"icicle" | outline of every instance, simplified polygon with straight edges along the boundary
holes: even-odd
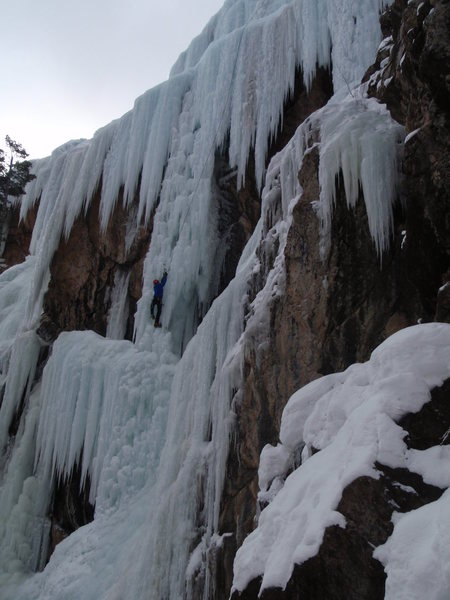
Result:
[[[67,236],[77,215],[87,208],[101,181],[101,227],[105,228],[122,189],[126,206],[138,196],[138,208],[135,227],[143,219],[148,223],[159,197],[161,205],[172,201],[176,206],[178,223],[197,218],[202,212],[204,228],[214,228],[214,216],[209,216],[208,182],[211,178],[214,153],[229,135],[229,165],[237,167],[239,182],[243,182],[250,150],[254,146],[256,179],[258,186],[262,185],[269,142],[279,125],[285,99],[293,90],[296,69],[301,67],[306,85],[310,85],[317,66],[332,66],[335,90],[346,88],[361,76],[370,63],[381,40],[378,15],[389,0],[363,0],[357,4],[347,1],[338,6],[330,0],[274,0],[265,3],[254,0],[229,1],[193,42],[174,67],[169,80],[138,98],[132,111],[97,132],[92,140],[71,142],[56,150],[50,158],[35,162],[37,178],[29,186],[22,205],[22,216],[40,198],[40,205],[32,243],[32,252],[40,255],[29,313],[30,324],[37,318],[49,264],[62,234]],[[202,248],[191,247],[192,261],[186,258],[190,282],[171,292],[175,296],[170,320],[178,318],[180,304],[188,300],[195,305],[207,307],[213,294],[196,293],[189,289],[211,284],[211,272],[214,268],[215,253],[210,241]],[[162,260],[167,265],[172,263],[176,242],[173,236]],[[177,156],[184,166],[164,171],[167,158]],[[172,232],[175,237],[181,236],[182,254],[187,240],[196,232]],[[160,265],[153,261],[147,272],[153,280],[152,271]],[[189,338],[194,330],[189,325],[181,337]],[[140,318],[137,339],[143,335],[143,325]],[[204,250],[209,252],[212,261],[205,260]],[[189,110],[186,101],[190,93]],[[165,215],[165,225],[171,228]]]
[[[31,395],[24,425],[20,428],[16,437],[14,453],[3,476],[0,491],[0,538],[2,542],[0,549],[0,563],[3,569],[12,573],[17,571],[32,572],[43,566],[46,556],[46,546],[48,538],[48,524],[46,513],[50,499],[48,494],[49,482],[41,473],[34,471],[35,438],[40,408],[39,388]]]
[[[115,275],[114,284],[111,297],[111,305],[108,318],[106,337],[119,340],[124,338],[126,331],[128,315],[128,288],[130,275],[117,270]]]
[[[37,436],[37,457],[46,474],[57,473],[67,477],[77,462],[80,466],[82,485],[88,474],[91,480],[91,503],[97,503],[100,511],[117,504],[144,485],[155,468],[164,437],[167,399],[172,379],[174,358],[160,342],[158,352],[139,352],[130,342],[107,340],[91,332],[62,333],[54,345],[52,355],[44,371],[42,386],[42,407]]]
[[[3,450],[7,444],[9,428],[15,415],[21,408],[25,408],[24,404],[27,400],[32,386],[39,356],[41,345],[39,339],[34,331],[30,331],[19,335],[16,339],[12,349],[9,365],[8,375],[6,383],[6,387],[3,400],[0,410],[0,449]]]
[[[329,234],[333,208],[336,201],[336,177],[342,172],[347,204],[350,208],[355,205],[361,188],[366,206],[369,229],[379,255],[387,249],[393,225],[393,208],[396,198],[403,139],[405,134],[403,127],[394,121],[384,105],[379,104],[375,99],[354,98],[350,95],[345,102],[338,103],[330,102],[326,108],[319,112],[321,144],[320,153],[319,181],[321,186],[320,201],[317,207],[322,223],[321,254],[325,256],[329,243]]]

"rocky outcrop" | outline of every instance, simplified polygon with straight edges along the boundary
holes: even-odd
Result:
[[[211,569],[214,574],[214,598],[228,598],[232,579],[232,566],[235,552],[254,525],[254,513],[258,489],[255,475],[257,471],[260,451],[266,442],[277,438],[283,404],[278,402],[277,385],[284,386],[283,378],[278,376],[277,365],[270,364],[274,355],[257,353],[250,343],[245,350],[250,354],[246,364],[244,397],[248,400],[239,412],[240,421],[236,436],[239,451],[230,455],[227,468],[220,520],[221,531],[235,534],[225,536],[221,545],[216,547],[210,557]],[[215,168],[216,194],[219,211],[219,234],[226,249],[223,260],[220,291],[225,287],[233,276],[243,249],[257,223],[261,210],[260,196],[255,180],[252,155],[249,159],[244,186],[238,191],[236,173],[228,169],[226,158],[222,155],[216,155]],[[269,149],[267,163],[279,152],[293,135],[300,122],[326,103],[332,94],[331,72],[320,68],[308,91],[306,90],[301,72],[297,73],[293,96],[287,99],[281,125]],[[275,256],[267,254],[260,259],[268,271]],[[271,324],[270,333],[272,342],[279,339],[275,331],[277,324],[282,320],[278,317],[275,323]],[[285,377],[288,391],[282,390],[287,399],[294,389],[291,379]],[[261,282],[257,277],[252,294],[256,295]],[[287,374],[293,363],[289,362],[284,365]],[[258,360],[258,368],[253,367]]]
[[[261,346],[254,340],[248,339],[245,347],[244,388],[242,395],[235,402],[237,413],[236,440],[235,453],[231,453],[228,462],[219,528],[225,533],[234,532],[231,536],[225,537],[217,557],[216,598],[227,598],[232,580],[232,565],[235,553],[248,533],[253,529],[257,494],[257,473],[260,452],[266,443],[276,443],[283,408],[289,397],[300,385],[301,377],[299,371],[302,362],[297,359],[302,349],[298,345],[298,340],[303,335],[305,327],[301,322],[294,325],[288,316],[290,310],[284,297],[282,304],[278,299],[274,300],[271,312],[269,339]],[[308,116],[327,102],[332,92],[330,73],[320,69],[308,95],[299,73],[296,82],[296,92],[287,104],[283,128],[270,150],[272,156],[291,138],[299,124]],[[318,184],[316,170],[318,156],[312,152],[305,167],[314,177],[305,177],[305,191],[297,210],[309,213],[300,215],[299,228],[312,245],[317,247],[318,223],[310,204],[311,198],[317,199]],[[271,253],[261,256],[261,261],[268,271],[274,258],[272,249]],[[316,257],[310,265],[312,279],[317,278],[313,270],[319,261],[316,247]],[[292,275],[292,286],[296,288],[296,274]],[[310,282],[304,279],[302,283],[307,288]],[[261,282],[256,280],[254,294]],[[308,347],[308,341],[305,337],[303,348]],[[308,372],[315,368],[305,365]],[[290,243],[293,247],[297,242],[291,239]],[[316,318],[320,321],[321,315],[318,311]],[[297,299],[297,289],[294,294]]]
[[[36,205],[27,214],[25,218],[21,221],[19,208],[16,207],[11,209],[9,215],[8,234],[6,240],[4,251],[1,257],[0,273],[8,268],[24,261],[28,255],[29,251],[32,234],[36,219],[37,211]]]
[[[444,493],[441,489],[425,483],[420,476],[405,469],[393,469],[377,463],[378,479],[360,477],[345,489],[337,509],[346,519],[346,529],[335,526],[327,528],[318,554],[301,565],[297,565],[285,590],[277,589],[267,589],[258,597],[261,579],[253,580],[242,594],[234,593],[231,600],[249,600],[259,598],[266,600],[298,599],[319,600],[327,599],[340,600],[380,600],[384,599],[385,577],[383,566],[372,556],[374,548],[384,543],[393,531],[392,518],[393,511],[405,513],[438,499]],[[450,440],[446,434],[450,425],[449,397],[450,393],[450,379],[440,387],[433,390],[430,401],[417,413],[403,418],[399,423],[408,433],[405,440],[409,448],[423,449],[439,444],[447,444]]]
[[[450,82],[448,72],[450,57],[450,5],[443,1],[410,2],[397,0],[383,17],[382,24],[387,43],[380,52],[372,71],[368,73],[370,93],[386,104],[395,118],[405,126],[407,135],[403,165],[404,181],[402,196],[404,207],[403,248],[404,262],[409,267],[399,272],[403,304],[408,306],[407,319],[448,320],[444,307],[446,292],[439,289],[449,281],[450,231],[450,120],[448,108],[450,104]]]
[[[92,521],[94,517],[94,507],[89,501],[90,482],[89,477],[82,487],[80,483],[80,468],[76,466],[70,477],[66,480],[58,481],[55,487],[49,512],[50,528],[46,561],[48,561],[56,546],[78,528]]]
[[[221,266],[220,279],[218,287],[218,295],[222,292],[234,276],[236,268],[243,250],[252,233],[260,215],[261,206],[258,192],[256,187],[253,163],[251,159],[246,176],[246,185],[238,190],[236,169],[230,169],[226,156],[222,153],[216,153],[214,171],[214,187],[213,192],[216,205],[218,209],[218,224],[219,246],[222,250],[222,255],[219,260]]]
[[[234,275],[240,256],[258,221],[260,214],[260,197],[255,180],[254,165],[254,157],[252,153],[249,158],[244,185],[238,190],[236,170],[229,170],[226,154],[216,154],[215,167],[215,193],[219,216],[218,231],[222,244],[226,248],[223,264],[219,289],[219,293],[225,288]],[[330,72],[323,68],[319,68],[309,90],[305,87],[300,69],[296,74],[294,92],[291,97],[287,99],[283,114],[283,118],[278,131],[269,148],[267,159],[267,165],[275,154],[280,151],[291,138],[298,126],[302,122],[312,113],[326,103],[332,94],[332,82]]]
[[[240,473],[228,476],[234,485],[242,484],[235,497],[245,497],[245,502],[240,502],[249,511],[240,516],[240,531],[241,540],[253,529],[257,503],[257,471],[261,449],[266,443],[277,444],[282,411],[289,397],[303,385],[324,374],[341,370],[354,362],[367,359],[372,348],[386,337],[386,326],[395,311],[395,286],[392,275],[392,256],[384,257],[382,269],[368,230],[362,201],[354,211],[337,209],[333,224],[331,251],[324,262],[319,255],[319,223],[311,204],[319,196],[318,169],[318,153],[314,150],[306,156],[299,176],[304,193],[295,208],[285,250],[286,280],[284,296],[275,300],[271,308],[270,338],[264,346],[248,337],[245,358],[245,389],[241,400],[237,405],[237,457],[230,460],[230,465],[240,465]],[[338,205],[345,207],[345,198],[338,198]]]
[[[447,2],[409,2],[395,1],[382,18],[383,33],[393,39],[382,45],[376,64],[367,74],[370,93],[383,101],[411,135],[406,138],[403,168],[404,178],[395,215],[394,231],[389,251],[378,257],[369,233],[363,199],[351,211],[347,208],[343,188],[339,189],[333,218],[330,250],[324,261],[319,258],[318,223],[310,203],[319,197],[317,152],[308,154],[298,175],[304,192],[295,209],[285,253],[286,275],[285,296],[275,299],[271,307],[270,332],[266,344],[249,340],[246,352],[244,393],[237,404],[236,455],[230,457],[224,509],[223,531],[235,531],[234,545],[230,539],[226,542],[234,550],[253,527],[256,511],[258,454],[266,443],[276,444],[282,410],[290,395],[301,386],[320,376],[345,369],[352,363],[367,360],[372,350],[392,333],[406,326],[435,319],[449,321],[450,194],[448,69],[450,6]],[[380,465],[381,477],[377,482],[363,478],[355,482],[345,491],[338,510],[350,521],[347,529],[329,528],[319,554],[296,570],[286,590],[267,590],[261,598],[334,598],[382,598],[384,594],[384,573],[381,565],[372,558],[368,544],[380,544],[389,536],[391,529],[389,499],[394,499],[404,511],[413,509],[409,495],[400,499],[398,483],[406,483],[418,491],[418,502],[426,503],[442,493],[417,482],[412,474],[394,473]],[[241,597],[254,598],[258,597],[259,582],[253,582]],[[447,416],[443,428],[450,425]]]
[[[132,339],[136,304],[142,293],[142,280],[143,264],[152,232],[152,219],[148,227],[139,228],[130,249],[126,245],[128,222],[134,217],[133,209],[124,209],[120,198],[105,231],[100,230],[99,217],[99,194],[92,201],[86,216],[79,216],[74,224],[69,237],[61,242],[51,264],[49,286],[44,301],[44,312],[37,332],[41,339],[51,345],[61,331],[91,329],[104,336],[106,332],[108,315],[111,305],[111,292],[117,280],[118,275],[128,279],[127,291],[129,312],[126,334],[127,339]],[[94,507],[89,500],[89,480],[81,487],[79,469],[75,468],[69,478],[60,480],[55,484],[48,516],[50,523],[47,557],[48,561],[57,544],[77,529],[94,519]]]
[[[118,274],[130,277],[128,286],[129,316],[127,328],[127,338],[131,340],[133,329],[133,318],[137,301],[142,296],[142,278],[143,264],[150,240],[152,228],[152,219],[147,227],[140,227],[131,248],[126,248],[128,222],[134,217],[133,212],[123,208],[120,197],[105,232],[101,230],[99,220],[99,208],[100,198],[98,194],[92,201],[86,216],[78,216],[67,240],[62,239],[51,264],[51,278],[44,302],[44,313],[46,321],[52,323],[55,335],[61,331],[80,330],[91,329],[102,335],[106,334],[108,312],[111,305],[111,292]]]

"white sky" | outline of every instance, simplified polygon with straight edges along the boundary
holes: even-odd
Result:
[[[129,110],[138,96],[167,78],[171,67],[179,55],[223,4],[223,0],[14,0],[2,3],[0,26],[3,53],[0,95],[0,147],[4,146],[5,133],[20,142],[33,158],[47,156],[54,148],[71,139],[91,138],[95,131]]]

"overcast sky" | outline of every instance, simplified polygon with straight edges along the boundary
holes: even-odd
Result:
[[[47,156],[54,148],[71,139],[91,138],[94,131],[133,108],[134,99],[153,86],[167,79],[171,67],[179,55],[223,4],[224,0],[14,0],[1,3],[0,38],[2,42],[2,67],[0,99],[0,147],[4,146],[5,133],[21,143],[33,158]]]

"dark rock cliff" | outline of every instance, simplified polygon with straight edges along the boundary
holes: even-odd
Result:
[[[126,233],[128,220],[132,217],[119,200],[105,231],[101,231],[98,218],[100,198],[97,194],[91,203],[86,216],[78,217],[67,240],[62,239],[51,265],[51,277],[44,303],[45,319],[52,324],[55,332],[90,329],[104,336],[107,328],[107,317],[111,304],[110,292],[114,285],[114,280],[118,273],[129,277],[128,292],[129,308],[129,318],[126,337],[131,340],[133,329],[133,317],[137,301],[141,296],[143,263],[151,235],[152,223],[139,229],[130,250],[126,248]]]
[[[228,542],[230,555],[253,526],[256,512],[258,454],[266,443],[275,444],[282,410],[292,392],[317,377],[347,368],[352,362],[368,360],[372,350],[388,336],[406,326],[434,320],[449,321],[450,239],[450,147],[449,98],[450,6],[447,2],[409,2],[397,0],[381,18],[384,36],[393,38],[381,51],[373,67],[368,71],[369,93],[387,105],[395,119],[405,126],[407,134],[403,164],[403,179],[390,248],[380,260],[370,237],[362,197],[353,211],[347,210],[343,188],[339,189],[333,220],[330,250],[323,263],[318,256],[318,224],[309,203],[318,198],[318,155],[313,152],[308,155],[299,174],[303,195],[296,207],[286,249],[286,294],[271,307],[270,343],[262,355],[259,344],[248,342],[245,392],[237,408],[237,438],[236,455],[229,458],[228,498],[224,498],[223,532],[236,528],[234,543]],[[286,590],[266,590],[260,597],[268,600],[285,598],[332,599],[375,599],[384,597],[384,573],[382,565],[372,558],[371,544],[380,545],[391,533],[392,494],[401,511],[412,510],[411,495],[405,493],[400,499],[397,483],[409,485],[419,493],[413,502],[424,504],[439,497],[442,491],[425,485],[419,476],[378,465],[381,475],[380,480],[358,479],[345,490],[338,509],[349,521],[346,530],[334,526],[327,530],[319,554],[295,569]],[[402,426],[409,432],[414,428],[416,443],[422,443],[435,419],[440,427],[430,435],[436,445],[450,425],[450,414],[437,408],[440,399],[448,402],[450,389],[448,383],[433,393],[433,400],[424,410]],[[257,598],[260,582],[255,580],[240,597],[237,593],[232,597]],[[224,597],[232,575],[229,569],[222,579],[225,584]]]

